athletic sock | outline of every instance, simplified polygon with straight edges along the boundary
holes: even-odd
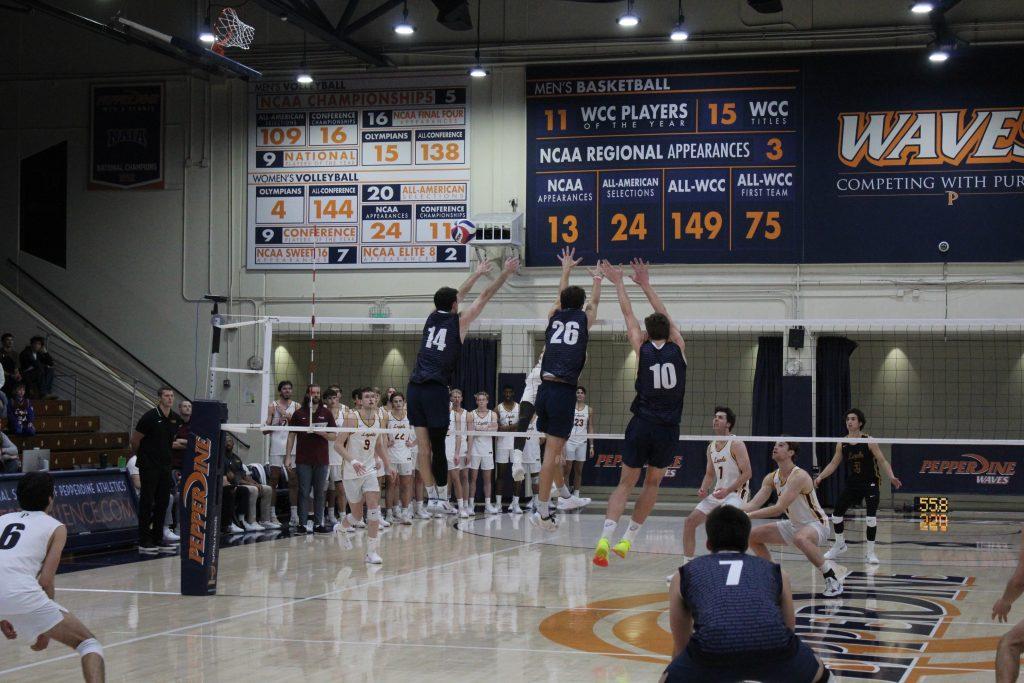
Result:
[[[576,489],[573,493],[574,496],[578,498],[580,497],[580,489]]]
[[[518,496],[513,496],[510,505],[510,507],[517,507],[519,504],[519,500],[520,500]]]
[[[826,560],[823,565],[819,568],[824,578],[828,578],[837,579],[834,568],[834,564],[830,561]]]
[[[599,540],[609,540],[617,527],[617,521],[610,519],[605,519],[601,536]]]
[[[298,515],[298,507],[296,506],[290,506],[290,510],[292,518],[293,517],[297,517]]]
[[[642,523],[637,523],[631,519],[627,529],[624,533],[622,539],[631,543],[634,541],[636,535],[642,526]]]
[[[442,501],[447,503],[449,499],[448,489],[447,485],[443,486],[439,486],[435,487],[437,495],[438,500]]]
[[[437,486],[427,486],[427,492],[429,500],[437,500],[438,496]]]
[[[496,505],[500,508],[502,505],[502,495],[496,495],[495,497],[496,501]]]
[[[537,512],[539,513],[541,517],[548,517],[549,515],[550,509],[549,505],[550,501],[544,501],[535,496],[536,508]]]
[[[874,553],[875,547],[875,541],[866,541],[866,552],[870,553]]]
[[[840,545],[845,543],[845,534],[843,533],[836,533],[836,544],[840,544]]]
[[[563,484],[558,490],[560,496],[564,498],[568,498],[572,496],[571,492],[567,486]]]
[[[379,549],[379,537],[372,538],[367,538],[367,546],[368,552],[372,552],[376,553]]]

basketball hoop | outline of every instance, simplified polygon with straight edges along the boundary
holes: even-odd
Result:
[[[220,55],[224,55],[224,47],[237,47],[243,49],[248,49],[252,42],[255,32],[254,27],[243,22],[233,8],[227,7],[222,10],[215,23],[214,29],[217,39],[210,49]]]

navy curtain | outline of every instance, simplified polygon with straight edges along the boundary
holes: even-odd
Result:
[[[783,338],[779,336],[763,336],[758,338],[758,347],[752,399],[752,436],[781,435],[783,427]],[[752,494],[758,490],[765,475],[774,468],[771,458],[772,443],[764,442],[750,442],[747,446],[751,464],[752,475],[749,488]]]
[[[463,395],[463,407],[468,410],[476,409],[474,394],[480,391],[485,391],[491,396],[488,404],[492,409],[496,404],[496,390],[498,343],[497,339],[479,338],[471,338],[464,342],[459,362],[454,374],[452,388],[462,389]]]
[[[844,337],[820,337],[817,342],[816,359],[816,432],[818,436],[840,437],[846,434],[844,413],[851,405],[852,398],[850,366],[850,358],[858,344]],[[841,467],[823,483],[818,492],[823,505],[833,506],[845,481],[845,470]],[[834,453],[835,443],[817,444],[816,452],[819,469],[827,465]]]

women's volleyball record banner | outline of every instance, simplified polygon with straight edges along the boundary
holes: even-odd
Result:
[[[452,241],[453,224],[469,216],[469,112],[466,83],[462,78],[427,78],[355,79],[326,79],[304,87],[292,81],[255,82],[251,95],[249,141],[247,265],[253,269],[329,269],[465,267],[468,248]]]
[[[938,69],[918,53],[831,58],[743,61],[689,61],[679,64],[531,68],[527,73],[528,159],[528,266],[551,265],[561,247],[571,246],[588,261],[596,257],[624,260],[638,255],[656,263],[692,263],[1006,261],[1024,258],[1024,232],[1018,229],[1024,193],[1024,75],[1006,70],[1007,54],[971,50]]]

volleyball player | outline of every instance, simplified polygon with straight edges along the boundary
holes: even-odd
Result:
[[[391,499],[394,518],[398,523],[408,525],[412,523],[412,510],[413,464],[411,448],[415,441],[409,424],[404,395],[399,392],[393,392],[390,399],[391,410],[388,414],[387,429],[403,430],[388,436],[388,455],[392,467],[398,475],[399,487],[391,487]]]
[[[336,506],[344,515],[345,507],[345,499],[342,478],[343,460],[340,454],[332,447],[329,454],[328,474],[326,480],[326,500],[327,510],[326,521],[328,526],[332,528],[339,522],[335,512]],[[344,407],[342,403],[341,388],[337,385],[330,385],[324,395],[324,406],[331,412],[336,424],[341,425],[344,421]]]
[[[365,503],[368,539],[365,562],[371,564],[381,564],[378,535],[380,527],[381,515],[379,506],[380,490],[377,474],[377,462],[384,463],[385,473],[393,482],[395,474],[388,461],[383,439],[379,438],[379,433],[370,431],[339,432],[334,447],[343,457],[343,482],[347,499],[352,503],[353,512],[345,517],[343,527],[351,528],[363,513],[360,503]],[[369,387],[362,390],[359,410],[347,416],[343,426],[347,428],[370,429],[381,427],[376,405],[376,393]]]
[[[506,487],[506,478],[508,473],[511,454],[514,447],[514,438],[510,436],[499,436],[495,438],[496,486],[496,505],[501,512],[503,495]],[[502,390],[502,402],[496,406],[499,432],[510,432],[515,430],[519,420],[519,405],[514,398],[514,392],[511,386],[505,385]],[[521,513],[519,506],[519,498],[515,493],[515,484],[507,512],[515,514]]]
[[[77,651],[80,657],[84,680],[91,683],[105,680],[103,649],[92,633],[70,612],[54,601],[55,577],[67,537],[67,528],[50,514],[54,499],[53,477],[47,472],[28,472],[18,482],[16,493],[21,511],[0,515],[0,630],[7,639],[11,640],[21,637],[35,652],[47,648],[50,640],[54,639]]]
[[[588,457],[594,457],[594,441],[592,437],[593,431],[593,411],[586,401],[587,396],[585,387],[579,386],[576,390],[576,403],[574,413],[572,430],[566,443],[565,450],[564,476],[566,484],[572,492],[574,498],[582,502],[580,495],[583,465]]]
[[[836,470],[841,463],[846,462],[846,477],[844,487],[833,510],[832,520],[835,530],[835,541],[824,557],[834,559],[848,550],[844,534],[845,514],[849,508],[864,503],[866,512],[866,536],[865,561],[871,564],[878,564],[879,560],[875,552],[875,544],[877,532],[877,512],[880,495],[880,469],[885,471],[893,486],[897,489],[901,487],[901,481],[895,477],[892,468],[877,445],[873,443],[846,443],[838,442],[832,459],[813,482],[816,488]],[[845,413],[845,422],[849,439],[870,438],[861,431],[866,423],[864,413],[855,407]]]
[[[779,468],[764,477],[760,491],[743,508],[751,519],[778,517],[784,513],[787,519],[755,527],[750,534],[750,548],[757,555],[771,562],[772,556],[766,544],[783,544],[795,547],[821,572],[825,582],[824,597],[833,597],[842,594],[846,569],[825,558],[819,547],[828,541],[828,521],[818,501],[810,475],[793,463],[800,446],[795,442],[777,441],[773,447],[772,458]],[[769,507],[761,508],[773,492],[778,496],[777,502]]]
[[[520,462],[523,470],[521,483],[516,483],[524,488],[523,498],[528,492],[530,500],[526,511],[532,512],[535,508],[535,502],[539,486],[539,474],[541,470],[541,451],[544,444],[544,436],[537,430],[537,418],[534,414],[525,431],[527,435],[524,440]],[[508,511],[513,514],[523,514],[517,505]]]
[[[562,271],[558,298],[548,315],[543,357],[541,363],[541,384],[537,395],[536,410],[538,418],[538,429],[547,435],[540,479],[540,490],[535,498],[536,510],[531,517],[531,522],[547,530],[556,530],[557,522],[553,512],[550,508],[551,484],[562,468],[561,464],[565,443],[572,430],[576,387],[585,363],[590,328],[596,319],[603,276],[599,265],[593,272],[593,286],[590,304],[585,305],[586,295],[581,287],[568,285],[571,270],[583,260],[574,258],[574,249],[565,248],[559,255]]]
[[[285,475],[288,485],[290,512],[289,527],[298,526],[297,490],[298,484],[296,470],[292,468],[285,469],[286,449],[289,432],[281,430],[263,432],[270,435],[269,457],[270,465],[270,485],[275,497],[281,477]],[[302,406],[292,399],[293,387],[292,381],[284,380],[277,385],[278,398],[269,406],[266,422],[266,426],[287,426],[294,412]]]
[[[619,483],[610,497],[601,535],[596,546],[593,563],[598,566],[607,567],[610,542],[633,489],[646,465],[642,492],[636,502],[629,524],[622,537],[611,550],[622,558],[626,557],[633,541],[656,503],[660,483],[679,446],[679,427],[685,394],[687,365],[684,340],[677,326],[671,319],[664,304],[650,284],[648,266],[642,260],[634,259],[632,280],[640,286],[655,311],[644,320],[645,332],[641,330],[625,288],[622,270],[605,261],[601,265],[607,277],[615,285],[630,344],[639,359],[635,384],[636,395],[630,409],[633,414],[626,428],[622,451],[622,466]]]
[[[474,435],[469,437],[470,464],[468,496],[470,503],[470,511],[474,512],[478,473],[483,471],[484,514],[499,514],[501,509],[494,506],[491,501],[492,485],[491,477],[494,469],[494,437]],[[484,432],[496,432],[498,428],[498,419],[496,413],[488,408],[488,393],[482,391],[475,394],[476,409],[471,413],[471,431]]]
[[[740,509],[746,503],[751,473],[749,458],[744,442],[739,440],[715,441],[708,443],[706,454],[707,461],[705,474],[697,494],[702,500],[688,516],[684,524],[683,545],[684,564],[694,558],[696,530],[713,510],[722,505],[729,505]],[[714,410],[712,429],[715,436],[731,436],[736,418],[735,414],[728,406],[717,406]],[[709,488],[714,477],[715,487]]]
[[[473,513],[469,504],[468,479],[469,456],[467,432],[467,420],[469,412],[462,407],[463,395],[461,389],[451,389],[450,396],[449,425],[446,433],[445,450],[451,484],[457,503],[459,517],[468,518]],[[443,517],[447,512],[437,510],[435,500],[427,509]]]
[[[460,314],[458,307],[475,282],[490,269],[490,262],[482,262],[458,291],[446,286],[436,291],[434,298],[435,311],[429,315],[423,327],[421,343],[406,394],[410,423],[415,427],[422,475],[428,488],[428,497],[439,500],[444,512],[455,512],[448,503],[448,482],[447,459],[444,447],[446,433],[449,425],[448,406],[448,388],[459,357],[462,344],[471,324],[481,313],[490,300],[520,266],[517,257],[506,260],[500,275]]]

